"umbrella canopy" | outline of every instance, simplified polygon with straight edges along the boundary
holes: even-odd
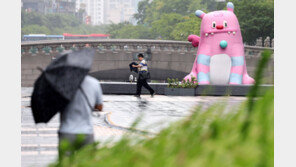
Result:
[[[33,116],[36,124],[42,122],[47,123],[56,113],[60,111],[62,112],[73,98],[76,92],[80,86],[83,80],[88,73],[91,67],[95,51],[91,49],[84,49],[79,51],[69,52],[61,55],[56,59],[44,70],[40,76],[36,81],[34,85],[34,89],[31,100],[31,104]]]
[[[134,72],[138,73],[138,68],[136,67],[132,67],[132,65],[139,65],[137,63],[133,62],[129,64],[130,70],[130,71],[134,71]]]

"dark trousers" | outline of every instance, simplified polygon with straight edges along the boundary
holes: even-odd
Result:
[[[148,89],[151,95],[152,93],[153,95],[154,91],[148,84],[146,79],[138,79],[137,82],[137,90],[136,95],[140,95],[141,93],[142,86],[143,86],[147,89]]]
[[[72,155],[74,153],[81,148],[87,145],[94,143],[94,135],[92,134],[78,134],[60,133],[60,132],[58,133],[59,143],[58,149],[59,153],[59,160],[62,160],[63,158],[63,157]]]

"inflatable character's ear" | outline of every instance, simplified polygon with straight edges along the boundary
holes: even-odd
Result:
[[[232,2],[228,2],[227,5],[227,9],[228,11],[232,11],[233,13],[234,9],[234,6]]]
[[[195,13],[196,16],[202,19],[204,17],[205,13],[203,11],[199,10],[198,9]]]

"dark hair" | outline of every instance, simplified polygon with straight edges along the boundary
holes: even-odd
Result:
[[[138,53],[138,57],[140,57],[144,58],[144,56],[141,52],[139,55]]]

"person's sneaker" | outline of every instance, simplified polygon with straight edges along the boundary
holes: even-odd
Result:
[[[134,97],[140,98],[140,95],[134,95]]]
[[[155,94],[155,92],[151,94],[152,99],[153,98]]]

